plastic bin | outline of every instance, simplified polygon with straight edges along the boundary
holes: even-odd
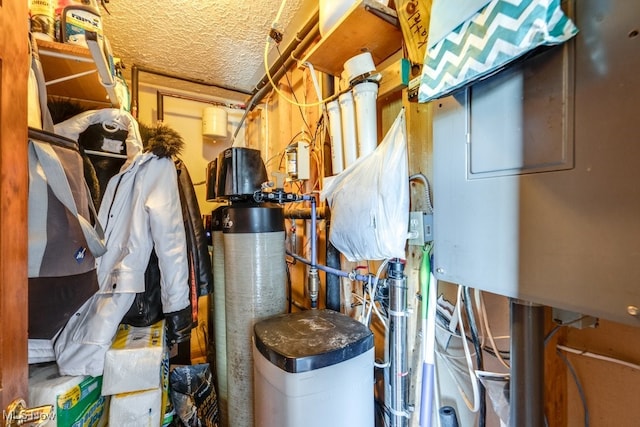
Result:
[[[276,316],[257,323],[254,327],[254,403],[255,425],[261,427],[360,427],[370,427],[374,425],[374,346],[373,335],[367,327],[346,315],[330,310],[310,310],[301,312]]]

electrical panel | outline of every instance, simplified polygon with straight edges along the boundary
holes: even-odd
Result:
[[[569,11],[580,33],[565,45],[550,48],[449,97],[434,102],[434,223],[435,235],[434,268],[438,279],[533,302],[640,326],[640,317],[630,307],[640,307],[640,121],[636,100],[640,97],[640,38],[639,34],[640,10],[632,1],[581,0],[569,3]]]

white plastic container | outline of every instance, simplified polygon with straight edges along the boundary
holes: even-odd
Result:
[[[226,139],[227,135],[228,115],[226,109],[220,106],[204,107],[202,114],[202,132],[203,136],[210,137],[216,139]]]
[[[354,86],[352,90],[355,103],[356,118],[358,158],[365,156],[375,150],[377,146],[377,104],[378,84],[374,82],[363,82]]]
[[[344,161],[344,168],[347,168],[357,160],[357,145],[356,140],[357,136],[356,129],[356,122],[354,100],[351,92],[347,92],[339,96],[339,101],[341,113],[342,137]]]
[[[343,150],[342,131],[340,108],[339,102],[336,100],[327,103],[327,113],[328,111],[330,129],[332,157],[332,171],[334,175],[340,173],[344,168]]]
[[[346,315],[330,310],[309,310],[275,317],[256,324],[253,351],[254,359],[255,397],[254,404],[255,426],[264,427],[374,427],[374,359],[373,336],[370,330],[360,323]]]
[[[350,7],[357,3],[357,0],[319,0],[319,28],[321,36],[325,36],[335,25]]]
[[[320,33],[323,37],[333,29],[333,28],[353,5],[359,2],[358,0],[319,0],[319,27]],[[388,4],[388,0],[379,0],[377,1],[386,7]]]

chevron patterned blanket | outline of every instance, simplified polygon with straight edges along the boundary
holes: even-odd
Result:
[[[449,95],[454,91],[497,72],[509,63],[536,48],[540,46],[550,46],[563,43],[577,34],[578,30],[571,20],[565,15],[560,6],[560,0],[493,0],[481,10],[427,50],[421,76],[418,97],[418,102],[426,102]]]

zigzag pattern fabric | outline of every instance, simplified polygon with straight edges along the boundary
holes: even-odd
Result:
[[[540,46],[561,44],[576,35],[578,30],[571,20],[565,15],[560,6],[560,0],[493,0],[469,20],[462,24],[426,52],[419,88],[418,102],[426,102],[448,95],[458,89],[493,73],[524,54]]]

